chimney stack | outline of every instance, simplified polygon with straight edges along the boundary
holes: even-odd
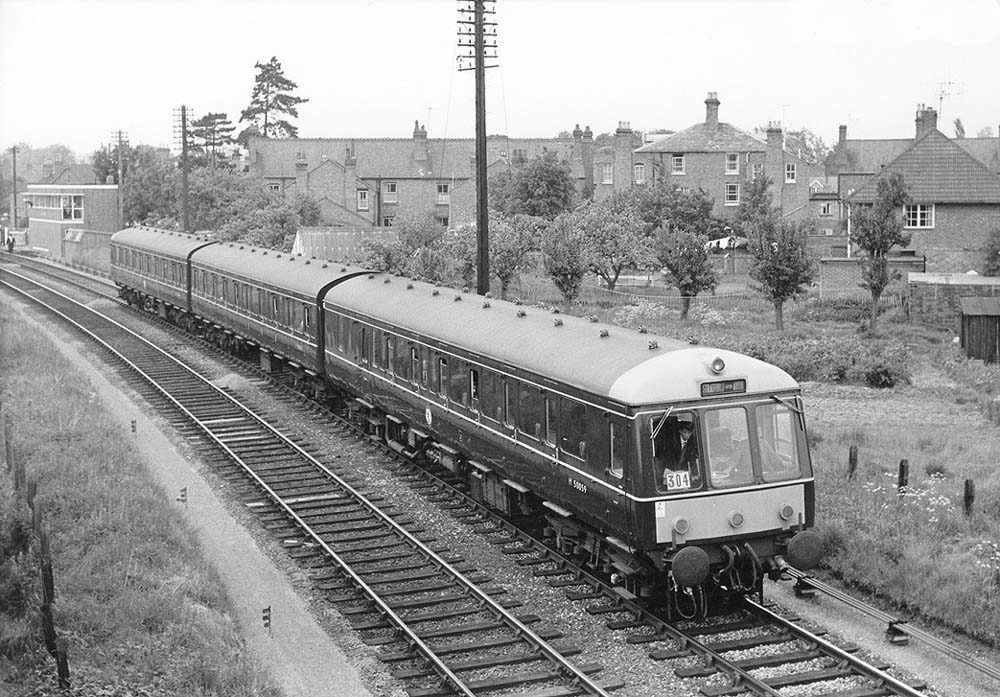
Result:
[[[923,103],[918,106],[915,121],[915,139],[918,139],[928,132],[937,128],[937,111],[931,107],[926,107]]]
[[[718,116],[720,101],[718,100],[716,92],[709,92],[705,101],[706,109],[706,119],[705,123],[708,130],[716,130],[719,122]]]
[[[842,145],[846,143],[847,135],[847,125],[839,125],[839,143]]]
[[[766,143],[764,173],[771,181],[774,204],[780,208],[782,204],[782,194],[784,182],[784,165],[783,132],[781,123],[777,121],[769,121],[766,131]]]
[[[421,162],[429,160],[429,149],[426,129],[415,120],[413,135],[414,145],[414,160]]]

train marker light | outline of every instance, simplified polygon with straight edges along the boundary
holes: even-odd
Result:
[[[712,371],[716,374],[720,374],[724,371],[725,367],[725,363],[721,357],[716,357],[712,362],[710,367]]]
[[[743,514],[737,511],[734,511],[729,514],[728,519],[730,526],[734,528],[738,528],[742,527],[745,521]]]
[[[681,535],[685,535],[690,529],[690,524],[687,518],[678,515],[672,522],[672,526],[674,531]]]
[[[779,514],[782,519],[786,521],[790,521],[793,517],[795,513],[794,509],[791,505],[787,504],[783,504],[779,510]]]

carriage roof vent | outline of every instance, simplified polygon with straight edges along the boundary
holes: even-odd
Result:
[[[261,253],[264,255],[267,255],[268,254],[267,250],[265,250]]]
[[[324,263],[321,268],[325,269],[329,266],[328,265]]]
[[[343,266],[342,266],[340,270],[343,274],[343,272],[347,272],[347,268]]]
[[[389,278],[391,277],[387,276],[383,279],[383,284],[389,284],[391,279]]]
[[[455,295],[454,297],[454,301],[461,301],[462,299],[461,295]]]
[[[522,309],[519,309],[517,312],[517,317],[524,317],[526,316],[526,312]]]
[[[487,309],[491,307],[489,300],[485,300],[482,304],[483,309]]]
[[[414,288],[414,287],[413,283],[407,283],[406,289],[409,290]]]
[[[436,288],[432,290],[432,295],[434,296],[438,296],[440,293],[440,291]]]
[[[647,333],[647,330],[645,326],[640,326],[639,328],[638,326],[638,331],[640,334],[644,334]]]
[[[306,265],[310,264],[310,260],[307,259],[305,262]]]
[[[515,299],[514,304],[517,306],[519,306],[523,304],[521,299],[519,298],[517,299]]]
[[[656,340],[652,340],[648,342],[648,348],[651,350],[655,350],[659,348],[658,343]]]
[[[589,315],[588,318],[590,322],[595,323],[599,321],[597,316],[595,315]]]
[[[374,279],[374,277],[375,277],[373,273],[371,273],[368,275],[368,279]]]
[[[554,326],[557,327],[563,326],[563,320],[560,318],[555,318],[553,322]]]
[[[462,293],[469,293],[470,291],[470,290],[468,286],[464,286],[462,289]]]
[[[600,337],[602,338],[606,338],[609,336],[609,332],[607,329],[604,329],[600,330]]]

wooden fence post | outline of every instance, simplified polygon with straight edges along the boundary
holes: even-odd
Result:
[[[975,497],[975,486],[974,481],[970,479],[966,479],[964,483],[964,512],[967,517],[972,515]]]
[[[70,675],[69,671],[67,649],[65,640],[60,638],[57,643],[56,657],[58,678],[59,689],[66,690],[70,688]]]
[[[907,459],[902,459],[899,464],[898,472],[897,487],[899,493],[903,494],[905,489],[908,485],[909,464]]]
[[[849,449],[848,466],[848,478],[849,480],[853,479],[857,468],[858,460],[858,445],[851,445]]]

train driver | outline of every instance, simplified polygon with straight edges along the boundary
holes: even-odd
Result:
[[[675,416],[669,417],[664,429],[664,434],[662,443],[664,456],[665,466],[663,478],[666,485],[672,472],[686,471],[690,473],[693,479],[698,479],[699,448],[698,439],[694,426],[693,414],[687,413],[682,413]]]

